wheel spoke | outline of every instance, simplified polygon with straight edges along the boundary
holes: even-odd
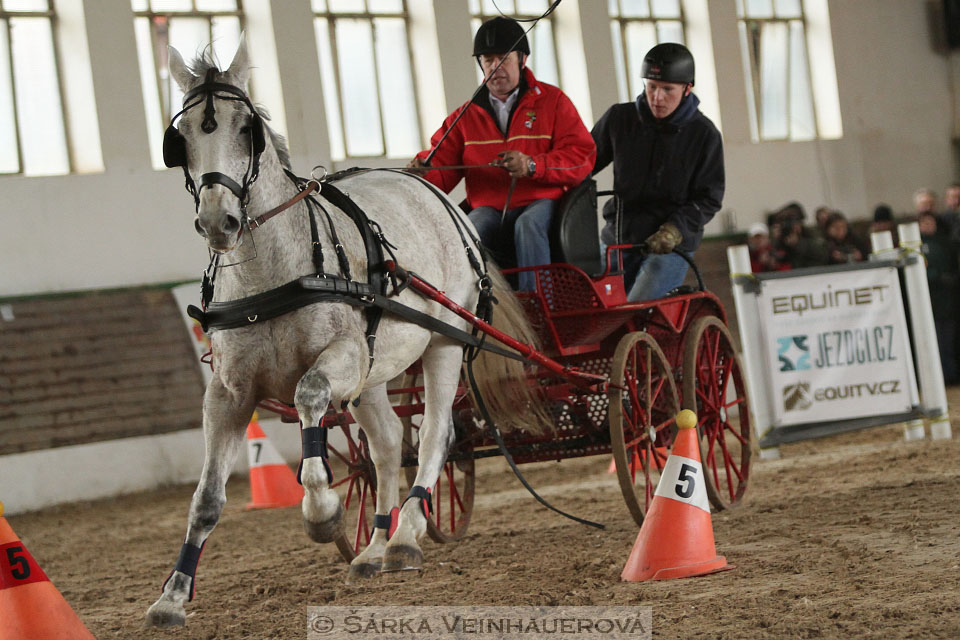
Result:
[[[742,436],[742,434],[735,429],[733,427],[728,421],[725,425],[725,430],[729,431],[740,443],[741,445],[745,446],[749,443],[746,438]]]
[[[641,433],[627,441],[625,441],[625,447],[627,448],[639,446],[646,438],[646,434]]]
[[[336,482],[330,484],[330,488],[336,488],[340,486],[346,482],[351,481],[363,474],[362,470],[358,470],[351,473],[340,480]]]
[[[333,447],[328,447],[328,450],[333,452],[342,462],[348,466],[352,466],[352,460],[344,456],[337,448]]]
[[[720,442],[720,446],[724,459],[727,472],[729,477],[731,468],[739,481],[743,480],[740,470],[734,461],[734,457],[727,448],[725,440],[721,439]]]
[[[348,486],[347,495],[344,504],[344,509],[348,511],[354,490],[357,485],[359,481],[359,474],[352,478]]]

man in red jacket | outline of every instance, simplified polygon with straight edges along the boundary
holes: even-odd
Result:
[[[556,87],[537,81],[525,64],[530,48],[522,27],[511,18],[497,17],[482,24],[475,37],[474,54],[489,81],[473,100],[450,115],[431,139],[431,147],[438,147],[430,163],[433,167],[472,165],[479,168],[456,170],[431,170],[422,163],[429,151],[420,152],[408,165],[411,169],[427,170],[426,179],[448,194],[464,177],[471,219],[481,241],[500,262],[510,262],[515,249],[517,266],[524,267],[550,263],[548,233],[556,202],[569,189],[577,185],[591,173],[597,148],[570,99]],[[519,275],[519,289],[535,290],[534,273],[524,272]],[[462,108],[466,111],[446,139],[440,142]]]

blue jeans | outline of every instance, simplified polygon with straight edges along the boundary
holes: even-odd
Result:
[[[555,206],[555,200],[539,199],[526,206],[508,210],[504,217],[501,210],[490,207],[479,207],[470,212],[469,218],[476,228],[481,243],[492,252],[495,260],[502,264],[510,264],[515,253],[517,267],[525,267],[549,264],[551,260],[549,241],[549,230]],[[522,272],[518,275],[519,289],[523,291],[532,291],[536,289],[536,280],[534,272]]]
[[[639,255],[630,251],[623,254],[624,282],[628,301],[637,302],[655,299],[664,297],[668,292],[682,284],[690,265],[680,256],[675,253]],[[601,250],[605,257],[607,244],[601,243]],[[616,264],[617,253],[613,251],[611,258]]]

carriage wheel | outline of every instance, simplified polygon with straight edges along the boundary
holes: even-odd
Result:
[[[701,448],[701,457],[707,479],[706,487],[711,503],[719,511],[739,504],[747,488],[751,450],[751,422],[742,361],[734,346],[732,336],[723,322],[715,316],[706,316],[695,321],[688,331],[684,346],[683,383],[684,407],[697,413]]]
[[[373,532],[373,520],[376,509],[376,474],[367,443],[366,437],[356,424],[341,426],[341,430],[346,441],[344,446],[328,445],[331,466],[334,470],[334,481],[331,485],[341,496],[341,500],[345,513],[345,533],[334,541],[343,558],[349,563],[368,544]],[[332,432],[331,440],[335,439]]]
[[[432,503],[434,511],[427,520],[427,532],[431,539],[439,543],[447,543],[461,539],[467,531],[472,512],[475,490],[475,462],[473,458],[473,445],[470,438],[458,438],[451,448],[450,456],[456,458],[454,462],[448,459],[444,464],[437,482],[432,489]],[[403,457],[416,456],[419,444],[419,426],[411,420],[404,420]],[[408,485],[413,486],[416,479],[418,466],[404,466],[404,470]]]
[[[670,365],[656,341],[643,331],[626,334],[619,342],[612,362],[611,387],[608,392],[611,445],[620,486],[626,503],[636,523],[641,525],[651,501],[676,433],[675,417],[679,409],[679,398]]]

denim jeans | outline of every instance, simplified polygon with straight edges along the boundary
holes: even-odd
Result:
[[[689,268],[689,264],[681,256],[674,253],[641,255],[627,251],[623,256],[624,282],[628,301],[637,302],[655,299],[664,297],[669,291],[681,285]],[[605,257],[607,244],[601,243],[601,250]],[[611,257],[612,261],[617,261],[617,252],[613,252]]]
[[[468,217],[475,227],[481,243],[492,252],[495,260],[502,264],[511,264],[515,253],[517,267],[535,266],[550,263],[549,230],[555,206],[555,200],[539,199],[526,206],[508,210],[504,217],[501,210],[490,207],[479,207],[470,212]],[[534,272],[523,272],[518,274],[519,289],[523,291],[534,291],[537,285]]]

